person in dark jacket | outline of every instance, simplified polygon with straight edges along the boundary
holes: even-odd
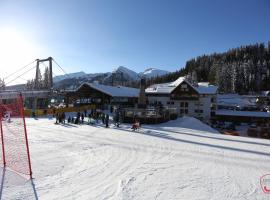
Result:
[[[59,115],[60,114],[56,113],[56,120],[55,124],[58,124],[59,120]]]
[[[102,123],[105,124],[105,113],[102,113]]]
[[[115,115],[115,126],[119,127],[120,123],[120,113],[118,110]]]
[[[106,128],[110,127],[109,126],[109,115],[107,113],[105,118]]]
[[[58,119],[59,123],[62,123],[62,113],[59,113],[58,115]]]
[[[65,119],[66,117],[64,111],[61,116],[62,121],[61,119],[62,123],[66,124],[65,123]]]
[[[80,122],[80,114],[81,113],[77,112],[77,116],[75,120],[75,124],[79,124]]]
[[[111,106],[110,109],[110,113],[113,113],[113,106]]]
[[[81,116],[82,124],[84,123],[84,114],[82,112]]]

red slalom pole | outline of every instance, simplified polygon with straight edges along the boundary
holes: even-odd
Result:
[[[4,168],[6,166],[5,153],[4,140],[3,135],[2,120],[2,114],[4,113],[0,112],[1,117],[0,115],[0,121],[1,135],[2,148],[3,162]]]
[[[24,130],[26,143],[27,151],[28,161],[30,173],[30,177],[32,180],[32,170],[30,158],[29,146],[28,141],[27,132],[25,120],[24,110],[23,101],[22,95],[20,92],[20,102],[19,102],[21,107],[21,111],[23,119],[24,125]]]

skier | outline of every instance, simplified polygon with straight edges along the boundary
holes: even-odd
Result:
[[[134,131],[138,130],[140,127],[140,123],[138,119],[135,119],[133,124],[132,125],[131,129]]]

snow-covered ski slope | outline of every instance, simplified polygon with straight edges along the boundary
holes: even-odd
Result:
[[[105,199],[118,200],[166,200],[213,199],[242,200],[270,199],[270,195],[264,194],[260,187],[260,177],[264,174],[270,173],[270,141],[268,140],[221,135],[211,128],[192,118],[184,117],[164,124],[143,126],[139,132],[132,132],[129,125],[122,125],[119,129],[113,128],[106,129],[102,126],[76,125],[54,125],[54,120],[44,119],[27,119],[27,123],[33,171],[33,181],[23,179],[22,177],[8,170],[1,172],[1,184],[0,199],[46,199],[50,200],[57,199],[101,200]]]

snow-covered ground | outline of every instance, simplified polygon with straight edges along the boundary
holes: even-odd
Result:
[[[156,125],[146,125],[138,132],[130,132],[130,125],[122,125],[118,130],[112,125],[108,130],[102,126],[76,125],[54,125],[54,120],[44,119],[27,119],[27,123],[34,181],[26,180],[13,172],[6,170],[4,174],[0,172],[2,178],[0,192],[0,199],[81,199],[91,199],[148,200],[156,199],[165,200],[212,199],[220,200],[225,199],[248,199],[252,200],[259,199],[270,199],[270,195],[264,194],[260,187],[260,177],[265,174],[270,173],[270,140],[222,135],[211,128],[192,118],[184,117],[167,123]]]

